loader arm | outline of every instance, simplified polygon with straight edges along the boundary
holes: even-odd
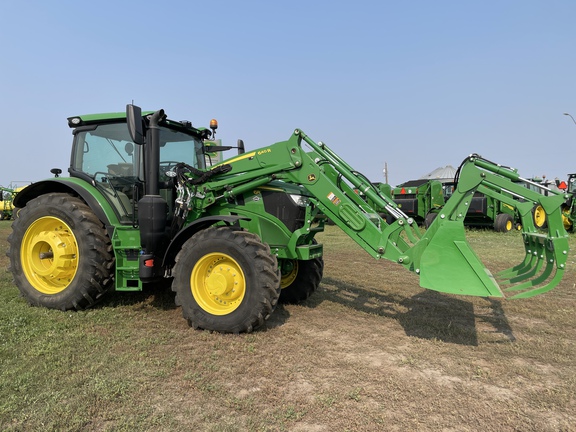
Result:
[[[413,220],[401,211],[391,198],[384,195],[364,176],[351,167],[327,146],[321,142],[317,143],[297,128],[289,139],[223,162],[232,168],[225,174],[216,176],[204,185],[202,194],[195,200],[194,210],[199,214],[222,200],[230,200],[244,192],[276,180],[303,186],[308,192],[311,203],[330,219],[374,258],[396,262],[420,276],[420,285],[425,288],[448,293],[469,295],[502,297],[508,291],[516,293],[513,297],[528,297],[548,291],[560,282],[566,265],[568,250],[568,236],[562,224],[561,213],[562,196],[546,197],[514,183],[521,178],[514,170],[488,161],[476,155],[470,155],[461,165],[456,189],[428,230],[423,233]],[[517,266],[493,276],[470,247],[465,237],[464,218],[475,190],[497,198],[515,209],[521,218],[526,258]],[[534,226],[530,213],[534,204],[540,204],[545,211],[549,220],[548,233],[539,233]],[[387,223],[378,213],[383,210],[394,218],[393,223]],[[293,235],[302,236],[301,230]],[[306,144],[311,150],[303,150]]]

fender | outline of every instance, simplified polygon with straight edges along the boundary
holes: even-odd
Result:
[[[162,265],[163,268],[169,267],[170,268],[174,266],[176,256],[186,241],[196,233],[213,225],[219,222],[224,222],[228,225],[232,225],[241,220],[249,221],[250,218],[232,215],[215,215],[201,218],[196,220],[179,232],[169,244],[163,258]]]
[[[52,193],[71,193],[79,197],[84,200],[101,222],[105,225],[108,232],[111,238],[114,231],[113,223],[118,223],[116,216],[112,208],[97,189],[85,181],[74,178],[54,178],[33,183],[25,188],[15,196],[13,203],[14,207],[20,208],[25,207],[29,201],[41,195]]]

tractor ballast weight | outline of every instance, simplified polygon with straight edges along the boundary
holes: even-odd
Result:
[[[130,104],[125,113],[69,117],[74,136],[69,178],[58,177],[35,183],[17,195],[14,204],[21,209],[8,240],[10,264],[16,285],[31,304],[66,310],[90,307],[108,291],[140,291],[144,282],[170,281],[183,314],[192,327],[225,332],[251,331],[264,323],[279,301],[294,302],[305,300],[320,284],[323,270],[323,247],[315,237],[330,219],[375,259],[388,259],[419,275],[422,287],[438,291],[462,295],[528,297],[546,292],[558,284],[564,272],[568,253],[568,241],[561,217],[562,196],[543,196],[513,183],[521,177],[515,171],[471,154],[462,164],[454,193],[425,233],[390,198],[323,143],[316,142],[297,128],[287,140],[247,152],[238,144],[238,155],[206,168],[206,153],[216,149],[205,144],[213,133],[188,123],[168,120],[163,110],[144,113]],[[503,200],[517,211],[522,221],[525,259],[516,266],[492,276],[466,242],[463,221],[475,191]],[[531,209],[536,203],[542,206],[549,221],[547,234],[537,231],[532,220]],[[387,221],[380,216],[381,211],[392,217]]]

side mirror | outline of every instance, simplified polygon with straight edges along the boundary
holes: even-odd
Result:
[[[239,138],[237,142],[238,154],[242,154],[245,153],[245,149],[243,140]]]
[[[140,145],[144,145],[144,130],[143,125],[141,108],[131,104],[126,105],[126,111],[127,125],[131,139],[135,144]]]
[[[209,153],[213,153],[225,151],[226,151],[231,149],[235,147],[227,146],[205,145],[203,148],[205,154]]]

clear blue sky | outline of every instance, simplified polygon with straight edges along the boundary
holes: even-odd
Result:
[[[576,170],[576,126],[564,111],[576,115],[576,0],[398,1],[167,1],[0,1],[0,115],[2,159],[0,186],[16,181],[36,181],[50,176],[49,168],[60,167],[66,172],[72,135],[65,118],[88,113],[123,111],[132,100],[146,110],[164,108],[171,119],[192,121],[195,126],[207,126],[211,117],[219,120],[218,136],[228,145],[242,137],[250,150],[287,139],[296,127],[303,129],[312,139],[325,142],[356,169],[375,181],[384,181],[383,166],[387,161],[391,185],[417,178],[443,165],[457,166],[469,153],[478,153],[491,160],[518,168],[522,176],[565,177]]]

